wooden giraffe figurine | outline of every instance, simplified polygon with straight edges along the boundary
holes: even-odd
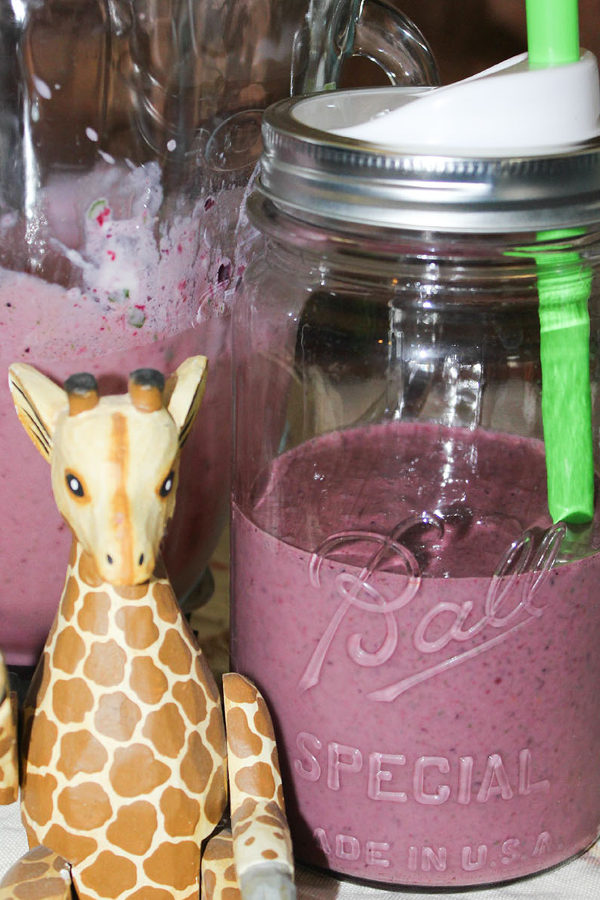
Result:
[[[62,389],[31,366],[16,364],[10,368],[10,385],[19,417],[35,446],[49,462],[56,503],[74,536],[62,599],[25,704],[22,749],[21,803],[23,820],[31,847],[42,845],[68,862],[78,900],[198,900],[201,844],[220,821],[227,802],[226,741],[219,692],[157,558],[163,533],[174,508],[180,453],[200,406],[206,369],[205,357],[192,357],[166,383],[160,372],[144,369],[131,373],[128,394],[100,398],[95,379],[86,373],[70,377]],[[266,878],[274,897],[293,897],[291,849],[279,790],[277,837],[258,844],[253,858],[232,869],[243,879],[249,867]],[[272,726],[265,714],[233,725],[229,739],[238,747],[252,730],[260,732],[261,749],[272,739]],[[250,792],[265,792],[261,753],[245,760],[243,782]],[[243,897],[259,896],[261,886],[253,876]],[[3,882],[0,900],[21,895]],[[246,817],[253,822],[260,805],[246,806]],[[270,769],[278,762],[271,752]]]

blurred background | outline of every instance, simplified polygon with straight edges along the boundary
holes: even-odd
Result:
[[[525,0],[389,0],[416,23],[429,42],[437,59],[442,83],[446,84],[473,74],[487,67],[526,50]],[[600,57],[600,0],[579,0],[581,45]],[[372,85],[385,83],[375,66],[366,61],[354,60],[348,65],[345,75],[346,82],[367,82]]]

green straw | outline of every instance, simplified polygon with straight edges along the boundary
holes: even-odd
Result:
[[[549,512],[554,522],[563,521],[574,524],[590,521],[593,517],[594,474],[589,365],[589,337],[590,329],[588,303],[591,287],[591,271],[576,251],[529,248],[536,261],[540,327],[540,353],[542,372],[542,413],[546,459]],[[547,67],[575,62],[580,58],[577,0],[526,0],[529,65],[533,68]],[[538,240],[569,239],[579,232],[572,230],[539,233]]]

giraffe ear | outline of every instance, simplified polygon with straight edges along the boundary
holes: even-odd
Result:
[[[9,385],[18,416],[33,443],[45,459],[49,461],[52,447],[53,436],[57,418],[60,412],[68,406],[67,393],[47,377],[28,364],[15,363],[9,367]]]
[[[167,381],[165,388],[165,399],[166,405],[179,430],[179,444],[181,448],[189,434],[204,394],[208,361],[205,356],[193,356],[184,361]]]

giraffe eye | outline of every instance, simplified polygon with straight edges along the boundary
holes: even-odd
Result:
[[[163,482],[159,490],[159,495],[162,497],[167,497],[172,490],[174,483],[174,473],[172,470],[167,476]]]
[[[75,475],[71,473],[66,473],[66,482],[69,489],[74,496],[81,498],[84,496],[84,489],[80,481]]]

